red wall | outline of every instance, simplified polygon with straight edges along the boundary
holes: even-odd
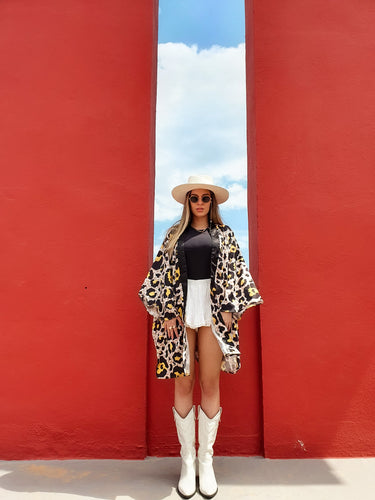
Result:
[[[261,315],[265,457],[374,456],[375,444],[375,412],[374,267],[373,263],[375,215],[374,193],[375,137],[374,119],[375,113],[374,87],[375,71],[375,6],[373,2],[310,0],[254,0],[254,55],[259,257],[259,286],[264,298]]]
[[[173,383],[155,380],[154,355],[147,315],[136,294],[151,260],[156,72],[157,0],[111,0],[21,1],[3,0],[0,4],[0,64],[1,70],[0,119],[1,287],[0,458],[141,458],[148,454],[177,454],[178,446],[171,412]],[[372,2],[250,0],[246,1],[250,236],[251,269],[265,302],[249,311],[240,323],[243,367],[236,376],[222,375],[223,417],[215,454],[262,454],[262,429],[264,433],[264,454],[268,457],[373,456],[375,437],[374,418],[375,354],[372,259],[375,221],[374,194],[374,36],[375,9]],[[259,314],[261,329],[261,361],[259,357]],[[263,406],[260,397],[260,373],[262,378]]]
[[[144,457],[146,453],[146,314],[136,294],[149,262],[152,221],[156,42],[156,3],[152,0],[109,0],[20,1],[4,0],[0,4],[0,65],[1,69],[0,122],[1,278],[0,457],[4,459],[74,457]]]

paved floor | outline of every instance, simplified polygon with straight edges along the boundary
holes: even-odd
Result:
[[[96,460],[0,461],[0,500],[91,500],[149,500],[180,499],[174,487],[179,473],[180,462],[179,458],[148,458],[144,461],[122,460]],[[215,500],[242,500],[247,499],[266,500],[371,500],[375,499],[375,458],[270,460],[259,457],[215,457],[215,469],[219,485],[219,491]],[[192,500],[202,498],[197,493]]]

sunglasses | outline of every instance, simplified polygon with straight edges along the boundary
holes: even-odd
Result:
[[[189,200],[193,203],[197,203],[199,200],[199,196],[197,195],[190,195]],[[211,201],[211,197],[208,195],[203,195],[201,198],[201,199],[203,203],[207,203]]]

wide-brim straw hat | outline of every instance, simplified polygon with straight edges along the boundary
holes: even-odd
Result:
[[[174,199],[180,203],[184,204],[185,202],[186,194],[190,191],[194,189],[206,189],[212,191],[215,195],[218,204],[224,203],[228,199],[229,195],[228,190],[222,187],[215,185],[211,176],[207,175],[193,175],[188,178],[188,182],[184,184],[179,185],[173,188],[171,193]]]

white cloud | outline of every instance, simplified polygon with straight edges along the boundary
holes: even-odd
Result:
[[[224,204],[226,209],[242,209],[247,210],[247,190],[246,185],[237,183],[227,186],[227,188],[230,194],[228,201]]]
[[[249,251],[248,244],[249,244],[248,239],[248,232],[244,230],[237,230],[235,235],[242,254],[247,264],[249,260],[248,255]]]
[[[199,173],[210,173],[216,182],[228,188],[232,195],[227,208],[246,208],[246,188],[241,184],[246,183],[246,92],[245,69],[245,44],[241,44],[237,47],[224,47],[216,46],[198,51],[197,46],[188,46],[182,43],[159,44],[158,61],[158,84],[156,134],[156,178],[155,219],[159,221],[173,221],[179,218],[181,213],[181,205],[173,201],[170,192],[173,186],[186,182],[189,175]]]

